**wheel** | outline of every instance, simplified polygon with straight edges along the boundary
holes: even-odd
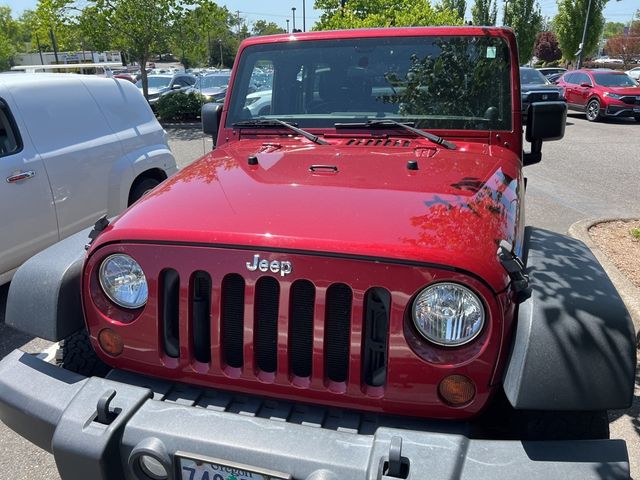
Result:
[[[90,343],[88,335],[85,329],[81,329],[60,342],[58,351],[56,353],[56,364],[60,367],[80,374],[86,376],[104,376],[109,372],[110,368],[98,358]]]
[[[128,207],[134,203],[151,190],[161,183],[157,179],[151,178],[143,178],[142,180],[136,181],[132,187],[129,196]]]
[[[593,99],[589,101],[587,106],[586,115],[587,120],[593,122],[598,121],[601,117],[601,112],[600,103],[597,99]]]

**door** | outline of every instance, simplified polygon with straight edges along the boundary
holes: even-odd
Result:
[[[52,193],[43,163],[31,144],[28,136],[21,135],[22,125],[11,106],[8,95],[3,99],[0,91],[0,285],[9,280],[10,272],[30,257],[58,240],[58,230]]]

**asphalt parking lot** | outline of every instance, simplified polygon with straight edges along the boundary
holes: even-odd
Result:
[[[586,122],[583,115],[570,114],[563,141],[546,143],[543,148],[543,162],[525,169],[528,180],[526,207],[527,223],[564,234],[572,223],[590,217],[640,217],[640,123],[624,119],[594,124]],[[0,480],[53,479],[59,478],[51,455],[33,446],[0,423]],[[626,439],[632,463],[632,473],[640,479],[640,377],[636,383],[636,393],[633,408],[612,413],[611,437]],[[181,168],[211,149],[211,142],[196,129],[170,129],[169,133],[171,147]],[[50,343],[17,332],[4,325],[4,307],[7,291],[7,286],[0,288],[0,359],[16,347],[31,352],[42,352]]]

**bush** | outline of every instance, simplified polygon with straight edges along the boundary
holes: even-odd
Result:
[[[155,106],[159,118],[164,121],[178,121],[193,120],[199,117],[202,105],[206,102],[205,98],[198,92],[176,92],[161,96]]]

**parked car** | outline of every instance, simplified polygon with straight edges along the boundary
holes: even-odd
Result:
[[[522,102],[522,109],[523,115],[526,120],[528,109],[530,104],[537,101],[547,101],[564,100],[564,92],[563,88],[553,84],[539,71],[533,68],[525,67],[520,67],[521,98]]]
[[[90,76],[55,74],[0,75],[0,221],[2,225],[0,237],[0,285],[10,280],[14,271],[28,258],[44,248],[92,224],[102,215],[115,216],[177,170],[175,160],[167,144],[166,134],[132,83]]]
[[[225,103],[205,103],[202,112],[203,131],[212,136],[216,148],[178,173],[112,222],[96,223],[85,251],[86,238],[72,238],[21,266],[8,293],[6,322],[36,336],[65,341],[59,357],[64,370],[16,349],[0,361],[0,417],[11,429],[53,453],[61,479],[200,480],[296,480],[629,479],[629,453],[623,440],[609,440],[607,409],[629,408],[635,396],[636,337],[629,313],[598,261],[581,241],[525,224],[526,168],[541,161],[544,142],[563,138],[567,108],[565,101],[532,102],[523,140],[515,32],[509,28],[465,26],[326,31],[250,37],[241,43]],[[254,71],[268,65],[273,71],[271,113],[251,119],[246,106]],[[97,377],[97,366],[110,371],[106,379]],[[43,308],[64,303],[68,309]]]
[[[558,74],[562,74],[568,70],[566,68],[558,67],[543,67],[541,68],[537,68],[538,71],[548,78],[552,75]]]
[[[626,71],[625,73],[632,78],[637,81],[639,81],[640,79],[640,67],[636,67]]]
[[[564,87],[569,109],[585,113],[587,120],[596,121],[606,117],[631,117],[640,122],[640,86],[625,73],[606,69],[582,69],[574,71],[566,72],[559,81],[558,85]]]
[[[152,108],[161,96],[169,92],[178,91],[185,91],[196,83],[196,76],[189,74],[162,74],[154,75],[152,74],[147,76],[148,84],[148,101]],[[142,91],[143,85],[141,79],[137,81],[136,86]]]
[[[271,105],[272,93],[271,88],[267,90],[262,90],[248,94],[246,97],[245,106],[250,112],[252,117],[267,115],[271,112]]]
[[[230,78],[230,71],[221,71],[200,76],[193,87],[188,90],[191,91],[196,91],[201,93],[205,97],[206,101],[214,101],[218,102],[223,100],[226,94]]]

